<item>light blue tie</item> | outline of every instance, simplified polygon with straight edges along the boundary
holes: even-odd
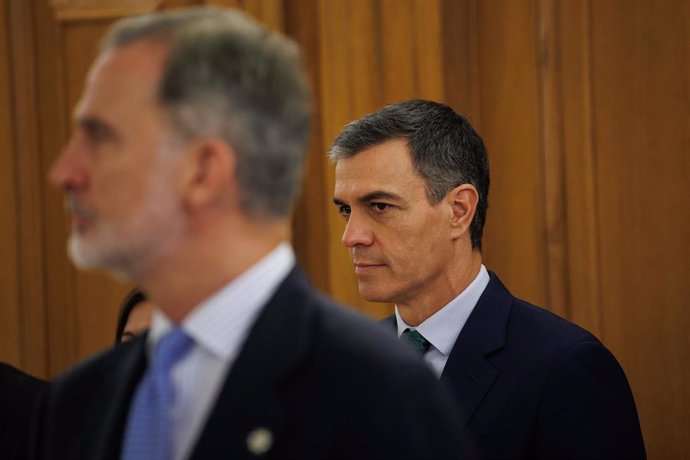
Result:
[[[135,393],[129,412],[121,455],[122,460],[168,460],[172,458],[172,425],[170,413],[175,396],[171,375],[171,370],[175,363],[182,358],[189,349],[192,341],[180,327],[175,327],[159,341],[154,352],[154,356]]]

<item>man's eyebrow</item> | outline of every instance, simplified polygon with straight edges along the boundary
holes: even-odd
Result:
[[[117,138],[116,132],[112,125],[100,118],[95,116],[81,116],[75,119],[75,125],[88,134],[94,136],[114,138]]]
[[[96,129],[102,129],[108,126],[104,121],[97,117],[93,116],[80,116],[75,119],[75,124],[79,127],[88,131]]]
[[[394,193],[381,190],[377,190],[369,193],[359,198],[358,201],[362,203],[368,203],[373,201],[382,200],[401,201],[402,197]]]
[[[394,193],[381,190],[378,190],[368,193],[357,199],[358,202],[363,203],[369,203],[374,201],[381,200],[402,201],[402,197]],[[346,205],[348,204],[335,196],[333,199],[334,204],[340,206]]]

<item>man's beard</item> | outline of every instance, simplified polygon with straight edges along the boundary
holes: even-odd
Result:
[[[69,204],[71,209],[87,220],[87,225],[91,226],[82,235],[78,228],[73,229],[69,242],[69,254],[74,264],[81,269],[97,269],[109,271],[118,277],[133,280],[138,279],[152,268],[157,260],[178,240],[184,226],[182,211],[174,199],[173,191],[164,186],[163,181],[157,178],[142,203],[120,222],[99,222],[98,213],[83,206],[71,197]]]

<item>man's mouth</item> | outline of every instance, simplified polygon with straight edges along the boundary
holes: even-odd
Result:
[[[355,270],[355,274],[365,274],[373,272],[385,266],[385,264],[376,263],[368,262],[355,262],[353,263]]]
[[[78,231],[82,229],[90,222],[94,221],[96,217],[96,213],[91,209],[72,196],[68,196],[65,202],[66,209],[70,213],[71,219],[72,227]]]

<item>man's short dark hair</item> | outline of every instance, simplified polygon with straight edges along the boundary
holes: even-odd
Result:
[[[415,170],[426,182],[428,200],[433,205],[437,204],[454,188],[465,183],[473,185],[478,190],[479,198],[476,211],[470,227],[471,244],[474,249],[481,250],[481,242],[488,204],[488,196],[490,180],[488,156],[483,141],[467,120],[446,105],[431,101],[415,99],[392,104],[348,124],[335,140],[329,151],[330,158],[333,162],[353,156],[364,150],[394,139],[403,139],[407,141]]]

